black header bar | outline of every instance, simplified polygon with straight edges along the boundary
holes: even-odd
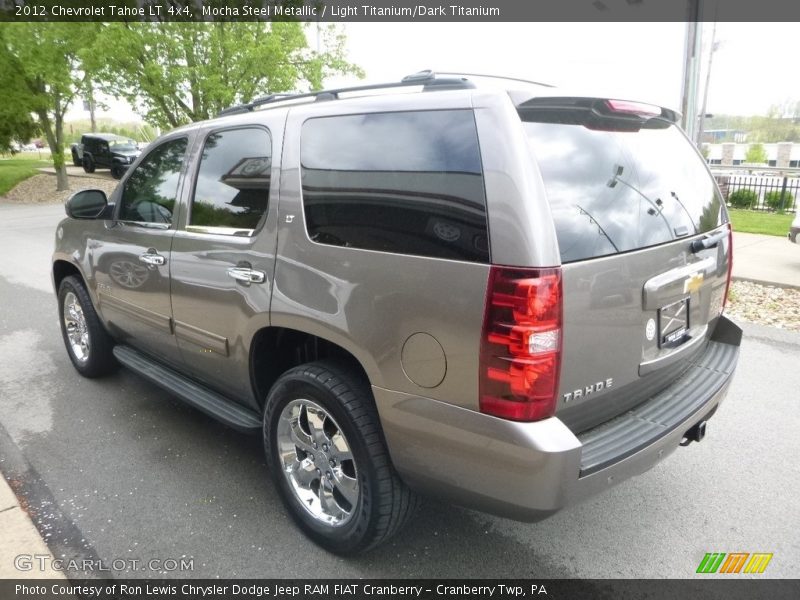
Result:
[[[720,21],[737,22],[800,21],[800,3],[793,0],[389,0],[169,0],[0,0],[0,21],[155,21],[159,22],[232,20],[239,21],[382,22],[649,22]]]
[[[554,600],[609,599],[692,600],[773,600],[796,599],[800,593],[800,583],[796,580],[753,580],[732,576],[726,579],[642,580],[483,580],[473,579],[451,580],[396,580],[332,580],[298,579],[276,580],[171,579],[167,580],[127,579],[0,580],[0,598],[7,600],[61,600],[76,598],[99,600],[256,600],[267,599],[286,600],[507,600],[520,598]]]

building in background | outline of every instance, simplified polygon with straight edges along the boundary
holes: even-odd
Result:
[[[703,146],[708,163],[713,166],[736,166],[745,164],[745,160],[750,144],[744,143],[726,142],[728,143],[708,143]],[[766,143],[762,144],[769,160],[763,166],[786,168],[800,168],[800,143],[784,142],[777,143]]]

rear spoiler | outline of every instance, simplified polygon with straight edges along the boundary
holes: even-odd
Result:
[[[585,97],[555,96],[530,96],[530,92],[509,92],[510,97],[514,103],[522,119],[526,121],[566,123],[583,125],[592,129],[609,130],[636,131],[642,128],[662,128],[678,122],[680,114],[673,110],[651,104],[627,100]]]

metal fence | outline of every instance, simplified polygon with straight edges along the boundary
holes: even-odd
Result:
[[[715,172],[714,176],[728,205],[735,208],[747,208],[752,210],[777,212],[781,211],[793,213],[797,211],[800,192],[800,174],[794,173],[790,174],[784,173],[750,174],[746,172],[731,174],[730,172],[722,173]]]

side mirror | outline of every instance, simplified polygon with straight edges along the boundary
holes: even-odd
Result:
[[[68,217],[76,219],[96,219],[103,215],[109,205],[106,195],[102,190],[92,189],[87,189],[75,193],[68,199],[65,205],[65,210]]]

